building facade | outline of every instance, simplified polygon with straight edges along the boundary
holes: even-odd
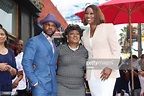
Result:
[[[16,39],[21,39],[26,43],[27,41],[30,37],[35,35],[36,33],[34,29],[34,27],[37,23],[37,18],[39,17],[39,13],[41,12],[43,5],[42,1],[40,0],[0,0],[0,24],[8,31],[9,37],[9,43],[14,43]]]

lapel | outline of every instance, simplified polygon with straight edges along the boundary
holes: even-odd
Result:
[[[96,44],[97,43],[93,43],[97,41],[96,38],[97,40],[102,32],[103,26],[102,25],[104,24],[99,24],[101,25],[97,25],[97,28],[95,30],[92,41],[93,42],[92,45],[93,48]],[[89,35],[90,35],[90,31],[89,30]],[[90,37],[90,36],[89,36],[89,37]]]
[[[53,54],[52,47],[50,43],[45,36],[41,33],[39,36],[40,41],[46,46],[50,55],[53,56]]]
[[[92,47],[90,44],[90,28],[89,28],[84,32],[84,36],[83,34],[84,37],[83,40],[86,45],[91,49]]]
[[[54,58],[56,54],[57,56],[57,50],[54,40],[52,40],[54,47],[53,45],[54,49],[54,54],[53,52],[54,55],[53,56]]]
[[[84,40],[86,45],[91,49],[97,44],[95,43],[99,37],[102,32],[104,26],[102,25],[104,24],[99,24],[101,25],[97,25],[97,27],[92,38],[92,42],[93,42],[91,47],[90,42],[90,28],[89,28],[86,30],[85,31],[83,37],[84,35]]]

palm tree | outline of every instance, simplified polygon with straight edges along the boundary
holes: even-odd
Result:
[[[122,47],[122,53],[128,53],[129,51],[129,42],[127,40],[127,26],[124,26],[124,28],[120,30],[123,32],[119,34],[120,38],[119,40],[118,40],[120,44]]]
[[[128,37],[129,27],[128,26],[124,26],[124,28],[120,30],[123,32],[119,34],[120,37],[119,42],[122,47],[122,51],[123,53],[127,53],[130,52],[130,46],[128,40],[129,42],[129,35]],[[136,27],[132,26],[133,34],[132,32],[133,36],[132,35],[133,39],[137,39],[136,40],[137,41],[140,48],[138,50],[139,55],[138,53],[139,56],[140,54],[141,52],[142,54],[141,50],[142,52],[140,45],[141,47],[141,41],[144,41],[144,24],[138,24],[138,26]],[[135,40],[133,41],[134,43],[135,41]]]

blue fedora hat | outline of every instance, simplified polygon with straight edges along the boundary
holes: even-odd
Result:
[[[48,14],[45,18],[40,21],[40,23],[41,25],[46,22],[52,22],[56,24],[56,25],[58,29],[61,25],[56,19],[56,17],[52,14]]]

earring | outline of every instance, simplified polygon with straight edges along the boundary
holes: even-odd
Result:
[[[67,41],[68,42],[69,42],[68,38]]]

